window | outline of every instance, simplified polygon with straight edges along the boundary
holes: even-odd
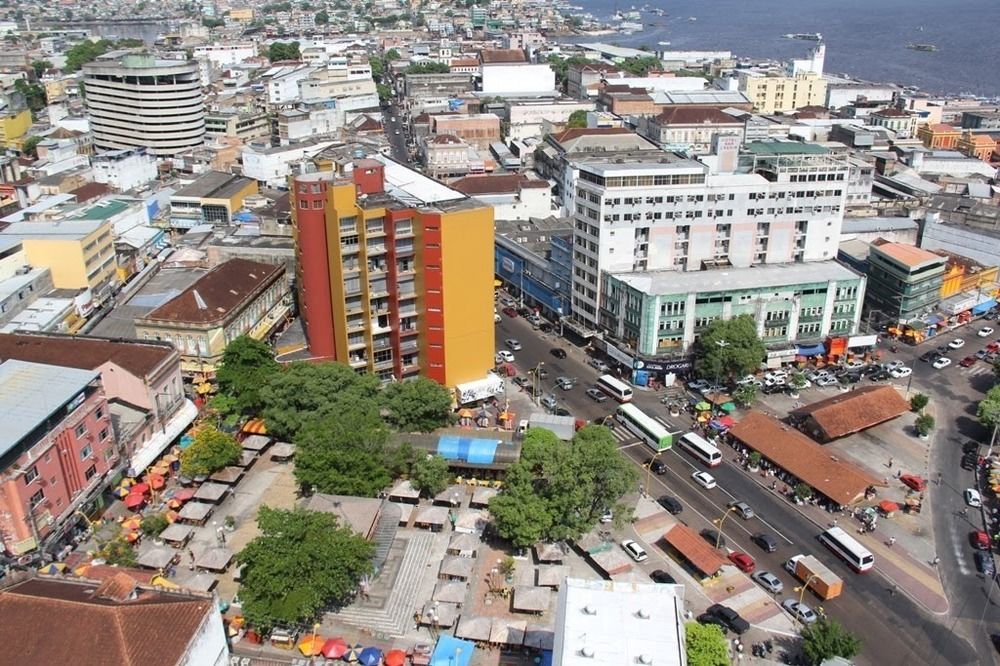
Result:
[[[32,495],[29,501],[31,509],[33,510],[45,500],[44,494],[42,490],[38,490],[37,492]]]
[[[75,433],[78,438],[84,437],[88,433],[87,428],[85,423],[81,423],[75,428]]]
[[[98,420],[102,419],[104,415],[103,407],[99,407],[95,410],[94,415],[94,419]]]
[[[85,477],[88,481],[93,478],[96,474],[96,466],[92,465],[85,471]]]
[[[24,477],[24,481],[26,485],[32,483],[39,475],[37,468],[37,466],[33,466],[27,470]]]
[[[88,443],[80,452],[80,456],[81,460],[85,460],[89,458],[92,454],[92,448]]]
[[[100,431],[99,436],[100,441],[103,441],[107,439],[109,435],[109,431],[106,427]]]

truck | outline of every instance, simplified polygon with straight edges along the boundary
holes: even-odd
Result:
[[[802,581],[819,597],[824,600],[829,600],[842,594],[843,580],[833,572],[815,557],[800,554],[792,557],[784,564],[785,569]]]

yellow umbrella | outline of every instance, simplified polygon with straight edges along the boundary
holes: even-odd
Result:
[[[133,516],[123,521],[121,525],[123,530],[138,530],[141,526],[141,518],[138,516]]]
[[[168,523],[173,523],[177,520],[179,515],[177,511],[172,510],[168,510],[164,515]]]
[[[180,586],[174,583],[163,576],[157,575],[151,579],[152,585],[169,589],[180,589]]]
[[[319,654],[325,642],[325,639],[319,636],[312,634],[301,641],[298,646],[303,655],[308,656],[314,656]]]

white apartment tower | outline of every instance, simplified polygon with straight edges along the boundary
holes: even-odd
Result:
[[[615,155],[604,155],[571,160],[565,169],[572,182],[570,201],[574,217],[573,318],[593,330],[599,327],[602,273],[654,271],[697,271],[703,269],[831,260],[836,257],[847,187],[848,164],[825,155],[800,155],[744,156],[741,167],[730,173],[714,174],[705,164],[668,153]]]
[[[168,156],[202,145],[205,133],[205,111],[198,62],[159,60],[149,55],[128,55],[118,60],[98,60],[83,66],[85,102],[95,145],[100,151],[144,147],[156,156]]]

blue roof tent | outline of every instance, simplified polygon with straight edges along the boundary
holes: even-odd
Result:
[[[809,357],[820,355],[826,352],[825,344],[819,343],[818,344],[805,346],[801,345],[797,345],[797,355]]]
[[[448,635],[441,635],[431,656],[431,666],[469,666],[475,649],[474,643],[452,637]]]
[[[497,447],[501,442],[496,439],[489,439],[453,436],[441,436],[438,441],[437,453],[447,460],[460,460],[473,464],[488,465],[493,464]]]
[[[983,314],[997,305],[997,301],[995,299],[991,299],[977,305],[972,308],[972,314],[975,315]]]

